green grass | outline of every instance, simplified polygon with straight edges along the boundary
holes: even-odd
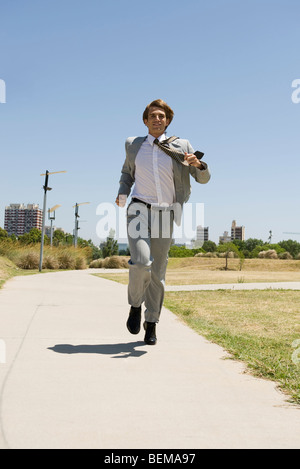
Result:
[[[22,275],[30,275],[36,273],[36,271],[28,270],[24,270],[17,267],[13,262],[8,259],[4,257],[0,256],[0,288],[2,288],[5,282],[11,278],[15,276]]]
[[[231,354],[233,358],[244,362],[254,375],[277,382],[282,391],[286,392],[296,404],[300,404],[300,364],[295,364],[292,359],[294,341],[300,339],[300,292],[287,290],[241,291],[220,290],[216,291],[186,292],[167,292],[165,298],[165,306],[173,312],[194,330],[211,341],[221,346]]]
[[[300,340],[300,291],[282,290],[219,290],[215,291],[166,292],[164,305],[195,331],[209,340],[223,347],[235,359],[243,362],[252,374],[261,378],[269,379],[277,383],[280,389],[287,394],[288,398],[295,403],[300,404],[300,363],[294,363],[292,357],[294,352],[300,357],[300,345],[293,347],[294,341]],[[288,261],[283,264],[255,260],[250,267],[257,271],[269,271],[275,281],[281,269],[292,274],[294,269],[298,270],[299,265]],[[186,270],[190,271],[196,262],[187,259],[176,261],[168,267],[169,273]],[[98,276],[125,284],[128,280],[128,273],[106,273]],[[207,268],[206,273],[215,275]],[[202,263],[202,271],[204,274],[204,267]],[[210,268],[217,267],[210,264]],[[192,283],[186,281],[181,284]]]
[[[2,257],[0,257],[0,288],[2,287],[6,280],[10,278],[15,275],[16,275],[17,269],[15,265],[10,261],[9,260]]]

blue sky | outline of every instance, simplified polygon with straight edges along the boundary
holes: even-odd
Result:
[[[232,220],[246,227],[246,238],[255,237],[266,240],[272,229],[274,242],[290,238],[300,240],[300,236],[285,235],[284,232],[300,232],[298,211],[300,139],[299,135],[300,105],[292,102],[292,81],[300,78],[299,53],[299,24],[300,4],[298,0],[155,0],[151,2],[111,0],[0,0],[0,78],[6,82],[6,104],[0,104],[0,226],[4,227],[4,208],[11,203],[43,203],[41,172],[67,170],[66,174],[51,176],[50,185],[53,189],[48,195],[48,206],[63,205],[56,213],[56,225],[72,233],[75,203],[91,202],[81,208],[81,236],[100,243],[96,235],[97,216],[96,209],[100,203],[115,201],[121,169],[124,159],[124,141],[129,136],[146,135],[147,130],[142,121],[143,110],[152,99],[163,98],[173,109],[176,114],[167,134],[189,139],[194,148],[205,152],[205,159],[211,168],[212,178],[208,185],[200,186],[192,181],[191,203],[205,203],[205,225],[210,226],[210,238],[215,241],[226,230],[230,230]]]

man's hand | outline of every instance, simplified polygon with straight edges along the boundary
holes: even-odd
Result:
[[[189,154],[185,152],[185,162],[186,160],[189,164],[190,165],[200,169],[204,168],[203,167],[202,163],[198,159],[194,154]]]
[[[125,195],[119,194],[121,195],[118,195],[115,201],[116,204],[121,208],[125,207],[127,200],[127,196]]]

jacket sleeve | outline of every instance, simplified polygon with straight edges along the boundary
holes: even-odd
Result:
[[[207,164],[203,162],[202,162],[205,167],[207,168],[199,170],[201,169],[191,166],[190,165],[189,169],[191,176],[199,183],[204,184],[208,183],[211,178],[211,174]],[[188,153],[194,153],[194,149],[188,141]]]
[[[118,195],[125,195],[129,196],[130,195],[131,189],[134,183],[134,168],[130,160],[128,149],[129,143],[128,139],[125,144],[126,158],[123,167],[122,166],[121,177],[119,183],[120,184],[119,188]]]

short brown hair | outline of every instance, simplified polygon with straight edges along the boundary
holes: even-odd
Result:
[[[148,115],[150,107],[156,107],[162,109],[165,113],[168,120],[169,118],[169,125],[172,121],[174,116],[174,112],[167,104],[167,103],[160,99],[158,99],[153,101],[146,107],[146,108],[143,114],[143,122],[146,120],[148,120]]]

